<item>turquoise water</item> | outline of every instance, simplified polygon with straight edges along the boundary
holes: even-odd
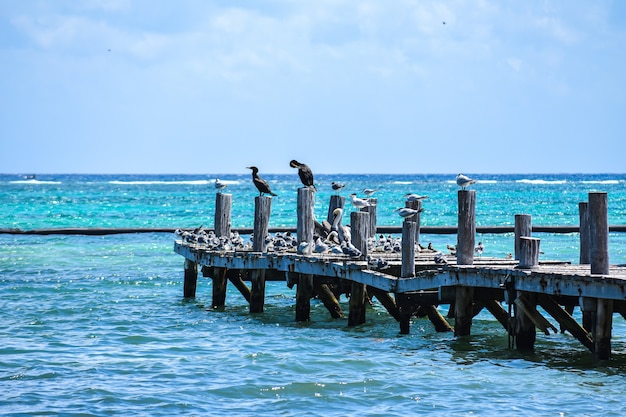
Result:
[[[521,415],[624,415],[623,391],[626,362],[626,324],[621,316],[614,316],[613,359],[608,362],[595,363],[588,352],[568,334],[538,335],[535,352],[524,354],[508,348],[507,334],[491,315],[484,312],[475,318],[471,337],[456,339],[449,333],[436,333],[427,319],[414,319],[410,335],[398,335],[399,326],[377,303],[367,311],[367,324],[347,328],[347,320],[331,320],[324,306],[314,300],[310,323],[295,323],[295,292],[282,283],[268,282],[264,314],[250,315],[244,298],[229,286],[225,311],[211,310],[211,281],[200,277],[195,300],[182,299],[183,258],[173,253],[173,235],[150,233],[103,236],[44,236],[0,235],[0,415],[337,415]],[[101,176],[39,175],[37,183],[6,174],[0,177],[0,228],[95,227],[190,227],[213,224],[214,176]],[[626,224],[626,175],[473,176],[483,181],[477,185],[477,222],[482,225],[512,225],[514,213],[531,214],[536,225],[568,225],[578,223],[578,201],[585,201],[589,191],[608,191],[610,224]],[[456,225],[456,187],[451,176],[317,176],[316,216],[325,219],[331,180],[346,182],[346,194],[377,186],[379,225],[399,225],[401,219],[390,210],[402,204],[406,191],[429,195],[422,218],[423,225]],[[273,200],[271,226],[293,226],[297,183],[296,175],[264,175],[279,196]],[[222,176],[233,195],[233,226],[251,226],[254,190],[248,176]],[[546,258],[578,260],[577,234],[538,234]],[[486,245],[485,256],[499,256],[512,250],[512,237],[507,235],[478,235]],[[626,263],[626,233],[611,233],[609,244],[611,263]],[[423,235],[423,242],[432,241],[435,246],[455,242],[455,235]],[[347,299],[340,300],[347,312]]]

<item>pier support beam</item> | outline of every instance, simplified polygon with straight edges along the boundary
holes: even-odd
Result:
[[[212,294],[212,308],[223,308],[225,305],[227,289],[227,268],[212,268],[212,281],[213,285]]]
[[[606,360],[610,359],[611,353],[611,333],[613,309],[613,300],[603,299],[598,299],[597,305],[596,318],[593,337],[594,341],[594,354],[596,359],[601,360]]]
[[[410,218],[405,218],[403,222],[402,231],[402,240],[401,253],[402,257],[401,270],[401,278],[409,278],[415,276],[415,236],[417,227],[417,223]],[[399,311],[400,334],[409,334],[410,330],[410,320],[415,308],[410,304],[407,295],[398,293],[395,296]]]
[[[341,309],[339,302],[332,291],[330,289],[327,284],[320,283],[316,280],[313,280],[313,287],[315,292],[323,303],[329,312],[332,318],[344,318],[344,315]]]
[[[471,327],[473,315],[473,305],[474,287],[469,287],[459,286],[456,288],[455,307],[455,315],[454,336],[467,336],[471,334]]]
[[[536,329],[535,324],[531,319],[529,309],[536,309],[536,295],[529,293],[518,291],[517,296],[514,302],[515,319],[514,330],[516,346],[518,350],[533,350],[536,339]]]
[[[196,292],[198,273],[198,264],[185,258],[184,267],[184,283],[183,294],[184,298],[193,298],[196,296]]]

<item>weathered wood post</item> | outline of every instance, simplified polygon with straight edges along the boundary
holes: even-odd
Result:
[[[308,187],[303,187],[298,189],[297,200],[297,240],[299,244],[306,242],[308,245],[305,255],[310,254],[313,246],[314,222],[314,191]],[[298,274],[296,293],[296,321],[310,321],[310,300],[312,295],[313,283],[313,275],[309,274]]]
[[[360,209],[360,211],[369,213],[369,219],[370,223],[369,232],[369,236],[372,237],[376,235],[377,221],[377,198],[370,198],[366,199],[371,205]]]
[[[334,218],[333,211],[337,208],[341,208],[343,209],[345,205],[345,197],[337,195],[333,195],[330,197],[328,213],[327,217],[327,221],[332,224],[332,222]]]
[[[415,236],[417,227],[417,223],[409,218],[405,218],[403,222],[402,231],[402,253],[401,278],[409,278],[415,276]],[[410,331],[410,320],[413,310],[412,306],[408,305],[408,297],[403,294],[396,294],[396,298],[399,309],[400,334],[408,334]]]
[[[198,275],[198,264],[188,259],[185,259],[184,266],[184,281],[183,294],[184,298],[194,298],[196,294],[197,281]]]
[[[419,244],[420,240],[421,215],[422,205],[422,200],[416,200],[408,201],[408,199],[405,203],[405,207],[413,209],[418,211],[416,215],[410,217],[409,220],[416,223],[416,228],[414,234],[414,238],[415,244]]]
[[[532,268],[538,265],[539,261],[538,261],[540,250],[540,239],[531,237],[521,236],[519,239],[519,263],[518,267],[524,269],[528,268]]]
[[[514,259],[519,261],[520,257],[520,237],[530,237],[532,234],[532,229],[531,216],[527,214],[516,214],[514,217]]]
[[[581,265],[586,264],[590,264],[590,226],[588,208],[588,202],[579,202],[579,227],[580,247],[580,251],[579,262]]]
[[[216,193],[215,213],[214,224],[214,230],[217,237],[230,237],[231,229],[231,218],[232,198],[231,194]],[[212,300],[212,308],[218,308],[224,307],[226,298],[227,286],[227,276],[225,268],[214,268],[211,274],[213,279]]]
[[[263,196],[257,196],[255,199],[255,212],[253,232],[252,247],[253,252],[257,252],[266,253],[266,248],[265,238],[268,234],[269,226],[269,220],[271,212],[271,197]],[[252,270],[250,278],[251,284],[250,313],[258,313],[263,312],[265,291],[265,270]]]
[[[362,255],[361,259],[366,259],[368,250],[367,245],[370,227],[369,213],[365,212],[351,212],[351,233],[353,245],[361,251]],[[353,326],[365,323],[366,293],[366,285],[354,282],[351,283],[351,292],[349,304],[349,310],[348,325]]]
[[[608,202],[607,193],[603,192],[590,192],[589,197],[588,209],[590,236],[590,252],[591,274],[605,275],[609,274],[608,233]],[[601,360],[610,358],[611,350],[611,334],[613,307],[613,300],[602,299],[598,299],[597,304],[596,317],[593,335],[595,351],[594,352],[596,358]]]
[[[458,190],[458,211],[457,246],[457,265],[473,265],[476,227],[475,219],[476,194],[475,190]],[[463,336],[470,335],[473,313],[473,303],[474,287],[459,286],[456,291],[455,304],[455,321],[454,332],[455,336]]]

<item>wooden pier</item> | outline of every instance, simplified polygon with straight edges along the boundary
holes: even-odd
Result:
[[[367,301],[376,298],[399,323],[400,333],[409,333],[412,317],[429,317],[437,331],[453,331],[456,337],[469,336],[473,317],[485,308],[495,317],[509,335],[510,347],[533,349],[538,329],[546,335],[558,331],[567,331],[592,352],[597,359],[609,359],[611,355],[611,329],[614,312],[626,317],[626,266],[609,266],[608,252],[607,193],[589,193],[589,202],[580,203],[581,257],[581,265],[555,261],[539,261],[540,240],[533,236],[530,215],[515,215],[515,257],[504,259],[475,256],[475,221],[476,191],[459,190],[459,216],[456,251],[452,254],[419,249],[420,214],[405,218],[402,229],[402,248],[398,251],[380,251],[371,248],[372,235],[385,229],[376,225],[374,205],[351,213],[349,233],[354,252],[336,253],[315,251],[316,241],[345,227],[336,216],[345,203],[343,197],[333,196],[330,201],[328,219],[320,224],[313,216],[314,193],[307,187],[298,190],[296,242],[287,250],[268,250],[269,214],[271,210],[271,197],[255,197],[255,219],[251,247],[220,247],[192,238],[175,240],[174,251],[185,258],[184,297],[195,297],[198,272],[213,280],[213,307],[225,306],[227,282],[232,282],[249,303],[251,313],[262,313],[266,281],[283,281],[291,288],[296,285],[296,321],[310,320],[310,300],[314,297],[321,299],[333,318],[345,317],[337,298],[344,295],[349,297],[348,326],[365,323]],[[216,199],[215,234],[217,239],[231,237],[230,218],[231,195],[218,193]],[[582,311],[582,322],[578,323],[571,315],[576,306]],[[449,305],[448,320],[441,314],[438,306]],[[421,202],[407,202],[407,207],[419,209]],[[560,329],[545,317],[546,313],[556,322]]]

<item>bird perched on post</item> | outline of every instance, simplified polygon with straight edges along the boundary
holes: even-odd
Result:
[[[314,179],[312,171],[308,165],[299,162],[295,160],[290,160],[290,167],[298,169],[298,174],[304,186],[311,188],[316,192],[316,188],[314,184]]]
[[[333,181],[331,184],[332,189],[338,194],[338,193],[341,189],[345,187],[345,184]]]
[[[368,207],[372,205],[368,200],[362,199],[356,197],[356,193],[351,193],[350,196],[351,202],[354,206],[355,207],[360,209],[361,208]]]
[[[256,187],[259,191],[261,196],[265,194],[269,194],[273,196],[277,196],[277,194],[273,193],[270,188],[268,183],[262,178],[258,174],[258,168],[255,166],[251,166],[246,168],[252,170],[252,176],[253,182]]]
[[[461,173],[459,173],[456,178],[456,181],[457,185],[461,187],[461,189],[465,190],[467,186],[471,185],[476,183],[476,180],[470,178]]]
[[[395,209],[394,212],[398,212],[399,215],[404,218],[410,217],[422,212],[424,210],[422,209],[418,209],[420,210],[403,207],[401,208]]]
[[[215,181],[215,188],[216,188],[218,192],[220,192],[227,187],[227,184],[220,180],[220,178],[216,178]]]

